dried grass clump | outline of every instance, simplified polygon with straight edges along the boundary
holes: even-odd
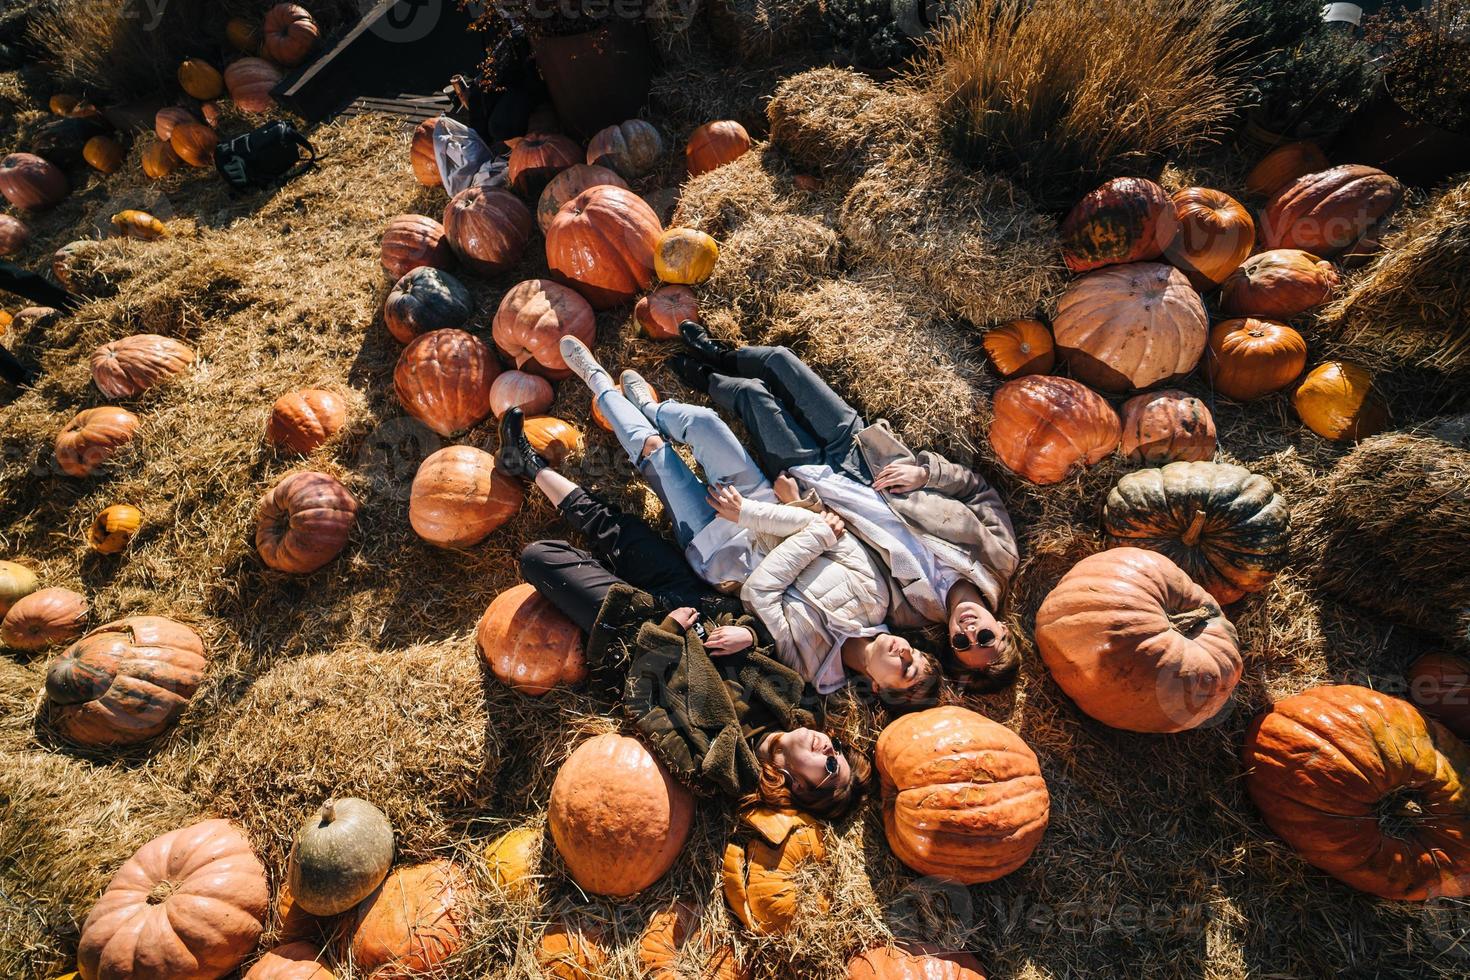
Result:
[[[939,143],[941,135],[935,103],[915,90],[898,86],[881,86],[866,75],[848,69],[820,68],[790,77],[777,89],[767,106],[771,139],[799,165],[815,172],[856,177],[900,150],[913,152]]]
[[[1114,176],[1155,172],[1169,153],[1194,148],[1222,130],[1235,110],[1241,88],[1240,78],[1219,67],[1228,45],[1227,34],[1241,17],[1235,0],[1020,0],[990,0],[970,6],[967,14],[948,23],[930,41],[915,76],[939,104],[961,154],[986,167],[1012,175],[1047,208],[1064,209],[1101,181]]]
[[[815,49],[823,46],[825,27],[821,0],[711,0],[706,7],[710,31],[716,42],[745,62],[762,60],[796,48]]]
[[[1470,450],[1425,434],[1402,432],[1370,438],[1344,457],[1327,480],[1322,493],[1292,515],[1302,562],[1323,588],[1392,619],[1435,633],[1458,644],[1470,644]]]

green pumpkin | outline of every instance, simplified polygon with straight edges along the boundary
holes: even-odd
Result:
[[[295,838],[288,865],[288,886],[295,904],[308,913],[318,916],[332,916],[348,910],[365,898],[384,880],[392,864],[394,847],[392,826],[383,812],[367,801],[348,797],[329,800],[302,825]]]

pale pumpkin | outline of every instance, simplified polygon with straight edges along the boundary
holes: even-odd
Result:
[[[1157,183],[1143,178],[1121,177],[1110,180],[1082,198],[1063,221],[1060,231],[1063,258],[1070,272],[1081,273],[1111,265],[1132,263],[1159,258],[1176,235],[1177,223],[1175,208],[1168,195]]]
[[[1297,379],[1304,369],[1307,357],[1307,344],[1299,333],[1285,324],[1268,319],[1240,318],[1221,321],[1212,328],[1206,363],[1207,376],[1218,392],[1238,401],[1248,401],[1285,388]]]
[[[39,589],[39,580],[33,571],[25,566],[12,561],[0,560],[0,617],[6,615],[16,602]]]
[[[519,482],[496,470],[494,456],[469,446],[449,446],[435,452],[421,463],[410,488],[409,517],[414,533],[427,542],[440,548],[467,548],[478,544],[517,513],[524,501],[524,492]]]
[[[1060,482],[1077,468],[1094,465],[1116,450],[1121,436],[1121,424],[1117,414],[1101,395],[1070,379],[1041,375],[1027,375],[1008,382],[996,391],[992,401],[994,416],[988,432],[990,446],[1001,463],[1018,475],[1038,485]]]
[[[335,974],[320,962],[324,954],[317,942],[295,941],[266,950],[244,975],[242,980],[336,980]]]
[[[631,119],[619,124],[608,126],[594,135],[587,146],[586,164],[609,168],[625,179],[635,179],[650,173],[663,152],[663,143],[658,131],[652,124],[640,119]]]
[[[1344,165],[1300,177],[1276,191],[1266,203],[1261,219],[1261,242],[1266,249],[1298,249],[1329,259],[1350,250],[1359,242],[1376,234],[1403,200],[1403,187],[1396,179],[1380,170],[1363,165]]]
[[[802,908],[824,912],[828,904],[825,895],[812,893],[799,886],[797,879],[807,865],[826,860],[821,823],[812,816],[793,809],[775,809],[759,806],[741,811],[734,833],[724,852],[722,866],[722,891],[728,907],[745,928],[758,935],[780,935],[790,930]]]
[[[273,447],[306,456],[328,442],[347,424],[347,404],[340,394],[325,389],[307,388],[281,395],[273,405],[266,429],[266,439]]]
[[[358,504],[350,492],[331,475],[303,470],[286,476],[261,498],[256,511],[255,544],[263,562],[274,570],[296,574],[310,573],[329,563],[345,548],[356,519]]]
[[[225,92],[223,76],[215,67],[202,59],[189,58],[182,61],[176,73],[180,87],[190,96],[201,101],[208,101],[220,97]]]
[[[1129,462],[1157,466],[1176,461],[1211,460],[1216,450],[1216,429],[1211,412],[1201,400],[1181,390],[1163,390],[1138,395],[1125,402],[1122,409],[1122,434],[1119,450]]]
[[[697,297],[688,287],[680,285],[662,285],[640,299],[635,306],[634,313],[635,320],[649,338],[657,340],[677,339],[679,335],[679,324],[687,320],[700,321],[700,309]]]
[[[1227,279],[1221,289],[1219,299],[1221,311],[1233,317],[1251,316],[1279,320],[1291,319],[1325,302],[1341,282],[1333,264],[1304,251],[1292,249],[1277,249],[1259,253],[1242,263]]]
[[[171,380],[193,363],[195,356],[193,351],[183,343],[157,334],[143,334],[129,337],[100,346],[91,356],[91,369],[93,380],[99,390],[110,398],[136,397],[157,385]]]
[[[34,651],[74,639],[81,633],[89,611],[85,598],[72,590],[58,587],[51,587],[32,591],[14,602],[0,623],[0,642],[15,650]]]
[[[477,337],[462,330],[442,329],[420,335],[403,349],[394,370],[394,388],[400,402],[408,413],[442,436],[451,436],[478,424],[490,414],[489,397],[490,387],[500,371],[490,347]]]
[[[575,291],[550,280],[534,279],[519,283],[505,294],[493,320],[492,337],[498,352],[519,370],[541,375],[553,380],[564,379],[572,375],[558,347],[564,336],[573,336],[590,346],[595,342],[596,324],[592,307]]]
[[[167,228],[158,218],[144,211],[133,209],[127,209],[114,214],[110,220],[113,229],[121,235],[142,240],[154,240],[167,236]]]
[[[688,139],[685,153],[687,170],[690,176],[698,176],[738,159],[751,148],[752,142],[748,133],[740,123],[732,120],[717,120],[698,127]]]
[[[381,266],[394,283],[413,270],[422,266],[445,269],[453,262],[453,253],[445,235],[445,229],[439,222],[426,216],[413,214],[401,214],[391,218],[381,240]]]
[[[72,418],[57,436],[54,453],[57,464],[68,476],[85,478],[106,467],[131,445],[139,425],[138,417],[126,410],[111,405],[84,410]]]
[[[422,266],[410,271],[398,280],[385,301],[383,311],[385,323],[393,337],[405,345],[421,334],[441,329],[462,328],[474,312],[475,304],[472,293],[457,278],[441,269]]]
[[[320,31],[309,11],[296,4],[282,3],[274,6],[267,12],[263,26],[263,49],[266,57],[280,65],[291,67],[301,64],[309,54],[319,39]]]
[[[105,555],[119,554],[127,548],[133,538],[142,527],[143,515],[139,508],[128,504],[116,504],[105,508],[97,515],[87,532],[87,544],[92,550]]]
[[[531,214],[524,203],[508,191],[496,188],[470,187],[457,193],[446,206],[443,223],[445,235],[451,249],[467,269],[480,275],[488,276],[504,272],[519,262],[529,241],[534,226]]]
[[[374,892],[358,906],[341,934],[339,956],[349,957],[358,971],[380,980],[401,980],[434,971],[463,947],[465,929],[475,898],[474,886],[467,874],[448,860],[438,860],[394,870]]]
[[[394,854],[394,833],[389,820],[378,807],[367,801],[352,797],[330,798],[300,826],[295,836],[288,862],[288,882],[294,901],[307,913],[319,916],[334,916],[346,911],[371,894],[387,876]]]
[[[625,189],[602,184],[585,191],[564,205],[546,233],[546,260],[554,277],[578,290],[596,310],[607,309],[630,301],[639,293],[652,287],[655,279],[655,250],[663,228],[656,214],[640,197]]]
[[[1293,397],[1293,406],[1301,420],[1313,431],[1324,438],[1337,441],[1365,439],[1386,429],[1389,421],[1388,409],[1374,385],[1372,376],[1365,368],[1351,362],[1335,360],[1326,362],[1312,369],[1297,388]]]
[[[575,686],[586,680],[587,672],[583,635],[579,629],[531,585],[522,583],[495,596],[477,625],[476,642],[478,653],[497,680],[523,694],[540,697],[558,686]]]
[[[935,945],[911,943],[900,943],[894,946],[874,947],[848,961],[847,980],[986,980],[982,966],[971,953],[960,951],[947,951]]]
[[[1165,250],[1166,259],[1185,274],[1197,291],[1206,292],[1219,286],[1252,252],[1255,241],[1255,225],[1249,211],[1235,199],[1222,192],[1206,188],[1195,187],[1178,191],[1172,196],[1177,222],[1177,233]]]
[[[514,897],[527,897],[535,891],[542,835],[538,830],[528,827],[519,827],[505,833],[489,845],[485,852],[485,863],[490,879],[504,892]]]
[[[1450,653],[1429,653],[1416,659],[1410,666],[1408,673],[1408,697],[1426,715],[1441,723],[1462,740],[1470,739],[1470,661]]]
[[[265,113],[273,109],[276,103],[271,93],[284,77],[280,69],[269,61],[256,57],[243,57],[229,64],[224,71],[224,79],[231,99],[243,113]]]
[[[551,384],[543,377],[516,370],[509,370],[501,373],[491,386],[489,399],[492,412],[498,420],[511,408],[520,408],[526,416],[540,415],[549,409],[554,399],[554,391]]]
[[[664,232],[658,240],[655,252],[655,271],[659,279],[666,283],[697,285],[705,282],[710,278],[719,255],[719,249],[715,240],[706,233],[690,228],[673,228]]]
[[[1050,373],[1055,361],[1054,342],[1050,331],[1043,322],[1033,319],[1016,319],[984,332],[982,344],[996,369],[1005,379],[1025,375]]]
[[[583,152],[580,146],[563,134],[528,132],[511,150],[506,171],[508,183],[515,191],[533,199],[539,196],[551,179],[564,170],[583,161]]]
[[[596,186],[609,185],[626,189],[628,185],[617,173],[605,167],[588,164],[577,164],[562,171],[548,183],[538,198],[536,218],[543,235],[547,232],[555,218],[565,204],[586,190]]]

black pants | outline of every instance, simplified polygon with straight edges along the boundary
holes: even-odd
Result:
[[[536,541],[523,550],[520,561],[523,578],[584,631],[590,631],[612,585],[623,583],[645,590],[670,607],[699,606],[711,590],[698,578],[676,546],[641,519],[624,512],[579,488],[566,497],[558,508],[569,524],[585,536],[589,547],[586,551],[561,540]]]
[[[736,375],[712,374],[708,394],[716,405],[739,417],[750,435],[752,452],[767,476],[773,478],[795,465],[824,464],[863,482],[869,480],[855,446],[855,436],[865,425],[863,418],[787,347],[749,347],[738,349],[731,355]]]
[[[8,261],[0,260],[0,291],[12,293],[39,305],[70,310],[78,301],[60,288],[42,277]],[[28,384],[34,382],[35,371],[0,346],[0,377],[14,386]]]

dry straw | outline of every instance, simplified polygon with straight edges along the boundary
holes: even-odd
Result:
[[[790,76],[776,90],[767,106],[771,140],[799,166],[824,175],[850,178],[858,176],[899,150],[914,152],[937,145],[941,137],[936,105],[920,92],[895,84],[881,85],[865,75],[847,69],[822,68]]]

